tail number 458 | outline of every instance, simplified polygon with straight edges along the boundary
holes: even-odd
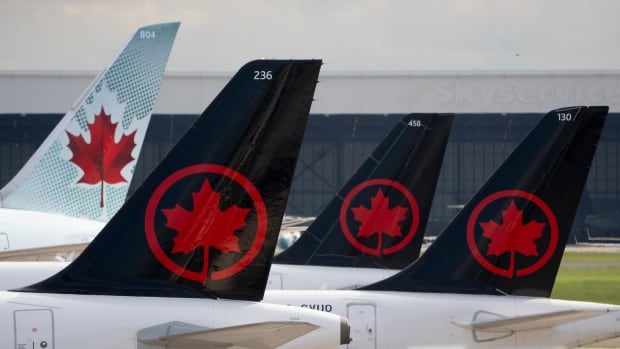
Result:
[[[419,120],[410,120],[407,125],[411,127],[418,127],[422,126],[421,121]]]

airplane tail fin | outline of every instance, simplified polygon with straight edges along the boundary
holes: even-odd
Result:
[[[274,263],[291,264],[402,269],[419,256],[425,229],[442,161],[453,119],[452,114],[411,114],[402,118],[328,205],[294,244],[274,258]]]
[[[490,293],[548,297],[551,292],[571,226],[609,107],[573,107],[551,111],[541,120],[443,231],[419,259],[401,272],[387,279],[365,287],[362,289],[470,293]]]
[[[257,60],[241,68],[184,136],[79,257],[61,272],[37,284],[21,289],[32,292],[150,296],[199,297],[256,300],[262,299],[310,107],[321,64],[319,60]]]
[[[167,23],[147,26],[137,30],[110,64],[100,72],[14,178],[0,190],[0,207],[32,210],[106,221],[121,207],[125,200],[158,93],[162,76],[180,23]]]

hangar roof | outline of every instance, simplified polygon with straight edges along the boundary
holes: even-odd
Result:
[[[322,72],[311,112],[323,114],[361,113],[377,114],[423,112],[490,113],[533,112],[540,113],[555,108],[572,105],[609,105],[612,112],[620,112],[620,70],[589,70],[585,71],[441,71],[419,72],[390,71],[386,72]],[[95,76],[96,72],[50,71],[0,71],[0,113],[64,113]],[[165,74],[154,114],[198,114],[203,110],[234,73],[206,72],[173,72]]]

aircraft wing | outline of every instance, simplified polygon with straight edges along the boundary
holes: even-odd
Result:
[[[513,332],[534,330],[544,328],[549,328],[580,320],[597,316],[608,312],[605,310],[567,310],[556,312],[528,315],[516,317],[508,317],[490,320],[476,321],[465,323],[454,322],[458,326],[477,331],[500,332]]]
[[[76,244],[69,244],[52,246],[26,249],[12,250],[4,251],[0,252],[0,261],[71,261],[81,253],[89,243],[78,243]]]
[[[266,349],[275,348],[295,339],[318,328],[318,326],[305,322],[270,322],[251,324],[215,329],[206,329],[189,324],[174,322],[161,325],[138,331],[138,342],[164,348],[185,349],[197,349],[206,347],[213,348],[248,348]]]

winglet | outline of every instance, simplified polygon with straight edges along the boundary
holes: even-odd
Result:
[[[166,23],[142,27],[136,31],[114,59],[91,83],[15,177],[0,190],[0,207],[22,209],[62,214],[69,216],[107,221],[124,203],[159,90],[161,79],[180,23]]]
[[[317,60],[260,60],[246,64],[230,81],[190,129],[81,255],[64,270],[44,281],[21,290],[34,292],[149,296],[202,297],[259,301],[263,296],[297,158],[321,63]]]
[[[453,119],[453,114],[411,114],[403,117],[302,235],[294,244],[275,257],[274,263],[291,264],[401,269],[413,262],[419,256],[432,201]],[[384,207],[386,212],[378,212],[377,206]],[[362,227],[371,227],[370,231]]]
[[[548,297],[551,292],[579,201],[608,111],[608,107],[573,107],[553,110],[542,119],[472,198],[417,261],[399,273],[387,279],[365,287],[362,289],[442,292],[489,293]]]

